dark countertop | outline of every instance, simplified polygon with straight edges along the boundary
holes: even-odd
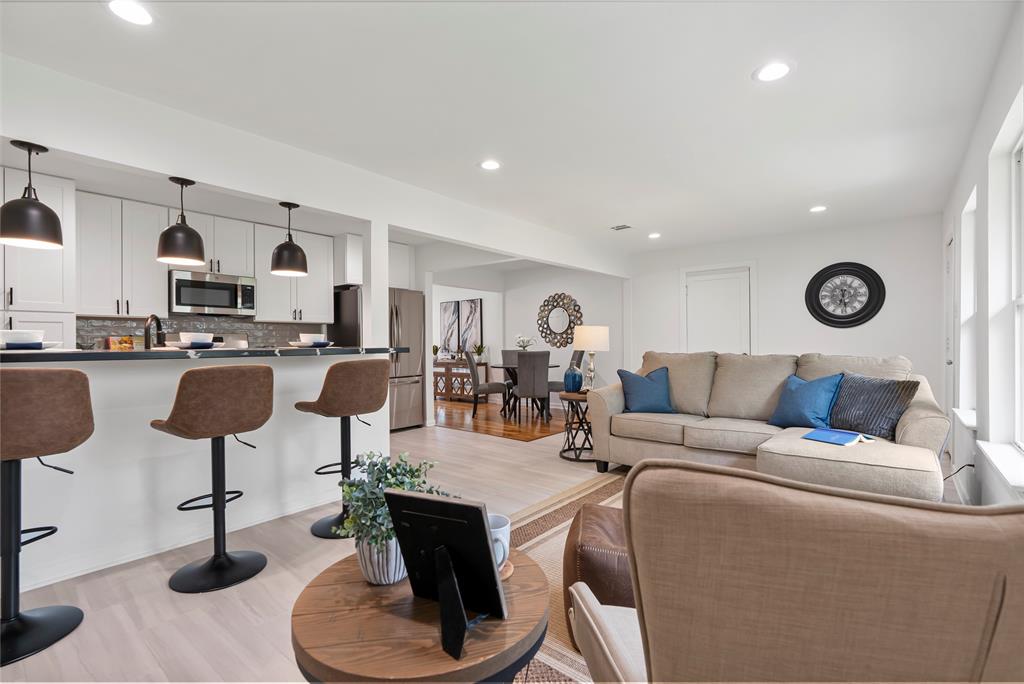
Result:
[[[322,356],[401,353],[410,352],[408,347],[389,348],[385,347],[372,347],[368,348],[346,347],[304,348],[287,347],[285,348],[251,348],[247,349],[227,348],[204,350],[176,350],[172,351],[154,350],[120,351],[98,350],[0,351],[0,363],[30,363],[100,361],[129,361],[163,359],[194,360],[200,359]]]

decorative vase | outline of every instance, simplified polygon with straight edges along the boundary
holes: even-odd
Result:
[[[582,387],[583,381],[583,374],[576,366],[571,366],[564,372],[564,386],[566,392],[579,392]]]
[[[368,583],[375,585],[389,585],[399,582],[407,576],[407,572],[397,539],[392,539],[382,545],[375,545],[363,540],[357,541],[356,545],[357,557],[361,571]]]

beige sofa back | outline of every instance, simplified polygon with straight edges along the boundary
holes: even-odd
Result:
[[[670,353],[649,351],[644,354],[642,367],[638,372],[643,375],[661,367],[668,367],[672,406],[677,413],[707,416],[709,399],[716,370],[716,352],[689,353]]]
[[[757,473],[678,461],[646,460],[633,467],[625,486],[624,507],[627,541],[649,681],[1024,681],[1024,507],[975,507],[944,505],[803,484]]]
[[[797,363],[796,375],[804,380],[812,380],[843,372],[854,373],[871,377],[900,380],[907,380],[912,370],[912,363],[907,357],[897,356],[884,358],[840,355],[828,355],[817,353],[806,353],[799,356]]]
[[[709,416],[767,421],[775,410],[786,379],[797,371],[797,357],[793,355],[769,355],[719,354],[709,405]]]

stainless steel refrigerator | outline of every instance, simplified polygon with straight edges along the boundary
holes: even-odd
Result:
[[[425,300],[423,292],[396,288],[389,288],[389,318],[390,346],[395,347],[408,347],[410,351],[391,354],[390,388],[390,417],[392,430],[424,425],[424,390]]]

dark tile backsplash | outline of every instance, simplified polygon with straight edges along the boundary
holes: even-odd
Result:
[[[319,324],[263,323],[251,319],[226,316],[190,315],[175,314],[161,320],[164,332],[207,332],[216,334],[231,333],[247,333],[250,347],[272,347],[287,346],[288,342],[299,339],[299,333],[319,333],[323,327]],[[91,348],[101,346],[106,338],[112,336],[143,335],[144,318],[133,319],[115,318],[78,317],[76,329],[78,346]]]

